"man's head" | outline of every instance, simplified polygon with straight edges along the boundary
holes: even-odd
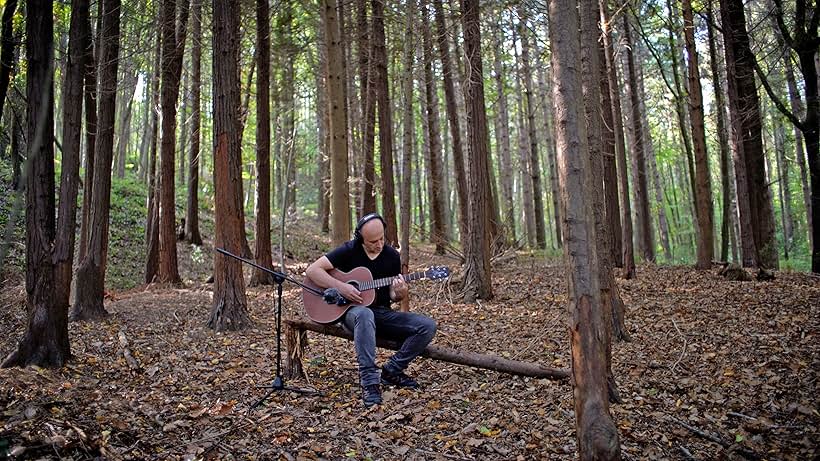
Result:
[[[384,244],[384,233],[386,224],[381,216],[376,213],[371,213],[361,218],[357,224],[354,234],[354,239],[361,243],[368,254],[377,255],[382,251]]]

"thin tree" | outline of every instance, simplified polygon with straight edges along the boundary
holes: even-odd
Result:
[[[196,245],[202,245],[202,239],[199,226],[199,168],[201,152],[201,64],[202,50],[202,0],[192,0],[192,38],[191,43],[192,51],[191,62],[192,66],[191,75],[191,91],[190,96],[191,100],[189,104],[191,109],[190,152],[185,227],[185,242]]]
[[[322,8],[327,49],[328,101],[330,109],[331,165],[330,171],[331,181],[331,199],[330,203],[331,225],[331,240],[333,245],[339,245],[350,237],[350,215],[348,193],[348,151],[346,117],[346,107],[344,91],[344,81],[343,52],[336,0],[324,0]]]
[[[478,298],[486,300],[493,298],[490,264],[490,229],[491,225],[490,212],[491,198],[489,172],[489,143],[483,82],[483,71],[478,0],[461,0],[461,4],[466,72],[470,76],[464,87],[468,121],[470,181],[468,198],[469,202],[469,213],[467,246],[465,250],[465,264],[463,294],[466,302],[474,302]]]
[[[4,107],[14,65],[16,44],[13,35],[13,19],[17,6],[18,0],[8,0],[3,9],[0,38],[0,120],[4,111]]]
[[[54,148],[53,140],[54,106],[53,73],[54,56],[53,33],[53,3],[49,0],[26,0],[26,50],[27,76],[26,80],[27,120],[26,132],[29,148],[25,175],[26,187],[26,299],[28,318],[26,332],[14,351],[2,362],[2,367],[22,366],[61,367],[71,356],[67,324],[67,306],[56,301],[54,289],[55,281],[55,268],[52,251],[56,236],[55,219]]]
[[[384,0],[371,0],[371,6],[373,15],[372,24],[372,37],[374,82],[377,97],[379,126],[379,143],[382,195],[381,212],[387,223],[385,234],[386,241],[397,245],[398,240],[395,198],[395,182],[393,172],[394,165],[393,158],[393,140],[392,107],[389,95],[389,87],[387,67],[387,56],[385,40],[384,15]]]
[[[497,155],[499,163],[499,170],[503,215],[508,227],[507,231],[510,241],[516,241],[515,222],[515,207],[513,197],[513,176],[511,155],[508,102],[505,81],[505,68],[502,53],[503,29],[499,24],[492,28],[493,53],[494,59],[494,77],[496,84],[496,91],[498,99],[496,105],[496,118],[497,122],[496,135]]]
[[[85,173],[83,181],[83,200],[81,214],[81,221],[80,236],[78,244],[78,259],[82,261],[87,253],[91,212],[91,199],[93,195],[95,154],[98,114],[97,73],[98,53],[101,49],[98,43],[95,48],[93,37],[94,32],[92,29],[84,48],[86,55],[85,61],[84,88],[85,123],[85,150],[84,161]],[[99,2],[96,29],[99,43],[99,35],[101,31],[102,6]]]
[[[69,304],[73,267],[75,244],[75,237],[82,129],[83,85],[86,58],[85,45],[90,39],[90,6],[88,0],[73,0],[69,38],[69,46],[68,59],[63,90],[63,115],[62,158],[59,218],[56,243],[54,249],[55,271],[55,302],[67,312]]]
[[[724,34],[730,109],[736,146],[735,170],[737,175],[737,195],[740,206],[741,219],[751,228],[751,235],[741,227],[745,250],[752,246],[744,241],[751,239],[754,243],[754,259],[759,266],[771,269],[778,268],[778,258],[775,235],[775,225],[770,186],[766,178],[765,167],[765,157],[762,141],[762,125],[759,102],[754,75],[755,59],[751,51],[746,26],[744,7],[742,0],[721,0],[721,14]],[[745,169],[746,183],[744,188],[740,181]],[[816,76],[808,85],[816,87]],[[748,262],[748,257],[744,254],[744,263]]]
[[[175,210],[175,144],[177,117],[176,111],[179,94],[181,69],[185,43],[190,0],[180,0],[179,5],[176,0],[162,0],[161,23],[162,44],[161,101],[162,115],[161,120],[160,165],[159,228],[159,262],[157,278],[160,283],[180,283],[178,266],[176,244],[177,240]]]
[[[373,51],[371,43],[370,31],[367,20],[367,0],[357,0],[358,16],[358,41],[360,93],[360,101],[362,117],[360,130],[362,138],[361,150],[362,154],[363,174],[360,189],[360,199],[358,215],[362,216],[376,209],[376,202],[374,190],[375,180],[375,162],[374,158],[375,146],[375,115],[377,94],[373,81],[373,73],[371,56]]]
[[[402,145],[400,211],[400,253],[403,273],[407,273],[409,266],[409,244],[410,238],[412,169],[415,143],[415,123],[413,109],[413,76],[415,41],[414,29],[415,25],[415,12],[418,7],[416,0],[407,0],[406,24],[402,62],[403,68],[401,84],[402,100],[402,118],[403,132]]]
[[[99,114],[98,118],[94,160],[94,181],[89,223],[89,237],[88,250],[76,273],[76,289],[75,302],[70,315],[71,320],[94,320],[108,315],[103,305],[105,269],[107,256],[110,206],[111,174],[114,138],[114,125],[117,89],[116,83],[119,60],[120,12],[120,0],[105,0],[101,3],[102,9],[102,28],[99,41],[100,50],[99,91]]]
[[[579,459],[584,460],[603,460],[620,459],[620,450],[617,429],[610,416],[606,385],[607,374],[604,342],[606,327],[599,285],[595,224],[589,217],[593,212],[590,187],[591,176],[586,133],[583,121],[583,106],[577,102],[582,100],[579,24],[577,4],[569,0],[549,0],[549,30],[552,52],[554,106],[561,198],[565,218],[563,222],[564,256],[568,270],[570,329],[575,412]],[[581,8],[593,7],[592,1],[583,1]]]
[[[270,185],[270,147],[271,143],[270,126],[270,11],[268,0],[257,0],[256,5],[258,61],[257,99],[256,104],[257,111],[256,118],[256,165],[257,175],[255,259],[257,264],[263,267],[272,267],[271,240],[270,236],[271,228]],[[270,273],[255,268],[250,281],[251,286],[273,284],[273,278]]]
[[[241,136],[240,121],[237,116],[240,108],[240,95],[238,66],[239,18],[240,6],[238,0],[213,0],[212,42],[213,50],[213,91],[214,97],[213,116],[214,174],[215,196],[220,206],[216,207],[215,222],[215,247],[225,249],[235,254],[242,252],[243,240],[242,222],[239,217],[243,214],[241,180]],[[214,258],[214,286],[213,303],[207,327],[218,331],[243,329],[250,324],[241,262],[218,253]]]
[[[694,24],[691,0],[682,0],[685,45],[688,56],[689,109],[695,160],[696,201],[698,230],[697,249],[697,269],[710,269],[714,256],[714,214],[712,206],[712,197],[708,155],[706,145],[704,117],[698,55],[695,44],[694,31]]]

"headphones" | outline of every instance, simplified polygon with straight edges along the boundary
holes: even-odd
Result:
[[[359,243],[363,243],[363,237],[361,231],[364,225],[368,222],[377,219],[382,222],[382,223],[386,230],[387,225],[383,218],[377,213],[371,213],[362,217],[358,222],[356,226],[353,234],[353,238],[354,242]]]

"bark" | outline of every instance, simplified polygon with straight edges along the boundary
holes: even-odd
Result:
[[[243,244],[242,216],[241,163],[241,128],[237,115],[240,109],[240,96],[238,64],[239,18],[240,4],[235,0],[213,0],[213,82],[214,104],[213,109],[214,131],[214,176],[215,196],[220,206],[216,208],[215,225],[215,247],[225,249],[235,254],[241,253]],[[218,331],[243,329],[250,324],[245,293],[245,287],[241,263],[235,259],[216,254],[214,258],[214,286],[213,303],[207,327]]]
[[[76,293],[75,302],[70,315],[71,320],[93,320],[108,316],[103,304],[105,267],[107,256],[110,204],[111,174],[113,152],[117,70],[119,62],[120,0],[103,0],[102,5],[102,30],[100,38],[99,108],[94,161],[94,181],[89,224],[89,238],[88,251],[77,270]]]
[[[372,23],[373,29],[372,43],[373,47],[373,67],[375,71],[374,80],[378,103],[379,137],[382,196],[382,215],[387,223],[385,234],[385,241],[395,246],[398,242],[395,196],[395,182],[393,174],[394,165],[393,158],[393,137],[392,108],[389,93],[389,87],[387,67],[387,56],[385,40],[384,19],[384,0],[371,0],[373,19]]]
[[[444,254],[447,243],[447,238],[445,220],[445,201],[441,190],[444,179],[442,173],[442,159],[439,108],[432,69],[432,42],[426,1],[422,1],[422,19],[421,23],[424,60],[423,66],[426,104],[427,131],[429,140],[428,169],[429,173],[427,179],[430,190],[429,194],[431,215],[430,240],[436,245],[435,254]]]
[[[159,224],[157,159],[159,119],[160,110],[159,97],[159,89],[161,73],[161,39],[157,39],[154,72],[152,84],[152,113],[150,143],[148,162],[148,189],[146,231],[146,248],[145,283],[153,283],[158,271],[159,251]],[[158,14],[158,22],[160,17]]]
[[[4,112],[4,108],[12,73],[14,68],[16,42],[13,33],[13,19],[17,6],[18,0],[8,0],[3,8],[2,21],[1,25],[2,31],[0,37],[0,119]]]
[[[446,111],[448,119],[452,144],[453,164],[455,171],[455,179],[459,213],[458,217],[459,233],[462,248],[466,248],[466,240],[469,231],[466,225],[469,216],[468,203],[468,181],[466,175],[467,170],[464,161],[463,145],[461,137],[461,127],[459,119],[453,76],[456,70],[452,64],[443,9],[442,0],[433,0],[436,29],[436,36],[442,68],[444,87]]]
[[[708,155],[707,154],[700,74],[698,66],[698,54],[695,46],[694,29],[694,24],[691,0],[682,0],[685,40],[688,57],[689,99],[692,136],[695,158],[697,194],[695,194],[698,220],[697,262],[696,267],[700,269],[710,269],[714,256],[714,214],[712,206],[712,197]]]
[[[536,243],[538,247],[542,249],[546,247],[546,242],[544,216],[544,209],[541,179],[541,170],[539,162],[535,117],[535,108],[536,102],[533,87],[533,80],[530,59],[530,48],[527,21],[527,13],[525,8],[519,6],[518,12],[519,16],[519,31],[522,49],[521,58],[526,104],[527,125],[529,141],[528,152],[528,159],[533,191],[533,203]]]
[[[88,0],[73,0],[70,29],[68,59],[63,90],[63,110],[62,159],[60,193],[60,207],[58,211],[57,237],[54,248],[55,276],[55,302],[59,307],[67,312],[69,303],[74,261],[75,237],[82,129],[83,91],[83,81],[85,70],[85,45],[90,39],[90,6]]]
[[[617,429],[610,415],[606,388],[607,370],[603,339],[606,335],[599,283],[595,225],[588,217],[594,212],[589,186],[592,179],[587,151],[587,140],[583,119],[583,109],[578,103],[582,98],[580,66],[580,39],[578,31],[579,18],[575,3],[567,0],[551,0],[549,4],[550,36],[552,47],[553,95],[561,195],[561,201],[565,218],[563,222],[564,254],[568,272],[569,326],[571,345],[575,416],[579,458],[585,460],[619,459],[620,451]],[[584,1],[581,9],[591,6],[589,1]]]
[[[259,54],[257,63],[258,69],[256,112],[256,163],[257,175],[255,259],[256,264],[266,268],[272,267],[271,241],[270,171],[270,148],[271,144],[270,125],[270,56],[271,52],[270,33],[270,8],[267,0],[256,0],[256,21],[257,47]],[[274,283],[273,276],[268,272],[258,269],[254,269],[249,286],[270,285]]]
[[[99,44],[95,50],[92,31],[87,40],[84,47],[86,55],[85,61],[84,88],[85,123],[85,154],[84,159],[85,173],[83,183],[83,201],[81,215],[80,239],[78,245],[78,258],[81,262],[86,256],[90,231],[89,231],[91,212],[91,206],[93,194],[95,154],[98,116],[97,93],[97,55],[100,50]],[[97,29],[97,35],[101,33],[102,6],[98,6]]]
[[[491,222],[489,210],[492,198],[490,193],[489,174],[489,144],[483,81],[483,71],[478,0],[462,0],[461,5],[466,65],[468,74],[472,76],[464,87],[468,124],[470,180],[468,197],[469,203],[469,213],[467,246],[465,250],[465,264],[463,293],[466,302],[473,302],[478,298],[487,300],[493,297],[490,267],[490,234]]]
[[[159,264],[157,278],[160,283],[181,283],[178,266],[176,244],[177,240],[175,210],[175,165],[176,107],[179,94],[181,69],[185,43],[187,22],[189,7],[189,0],[180,0],[179,7],[176,0],[163,0],[161,18],[162,50],[162,63],[160,95],[162,112],[161,124],[160,159],[159,234]]]
[[[199,167],[201,152],[201,85],[202,29],[202,0],[192,0],[192,36],[191,45],[192,49],[191,100],[189,104],[191,109],[190,152],[185,227],[185,242],[196,245],[202,245],[202,239],[199,226]]]
[[[737,143],[735,165],[737,176],[737,188],[740,205],[742,240],[747,251],[753,247],[755,254],[750,258],[744,253],[744,265],[748,265],[752,258],[760,266],[770,269],[776,269],[778,265],[775,237],[775,230],[770,189],[765,177],[765,158],[762,143],[762,128],[759,103],[754,75],[754,58],[749,47],[749,38],[746,31],[744,10],[742,0],[721,0],[721,13],[724,32],[730,106],[735,139]],[[749,231],[743,228],[751,228],[751,237]]]
[[[330,203],[331,225],[331,242],[334,246],[346,241],[350,234],[350,216],[348,196],[348,152],[346,118],[346,107],[344,95],[344,78],[343,53],[336,0],[324,0],[323,7],[327,53],[327,73],[329,82],[327,86],[330,115],[331,157],[330,173],[331,177],[331,199]]]
[[[607,72],[610,93],[615,141],[616,166],[618,174],[618,187],[620,202],[622,206],[621,213],[621,224],[622,232],[620,257],[615,258],[615,267],[623,267],[623,275],[625,279],[635,278],[635,268],[631,207],[627,170],[626,149],[624,134],[623,118],[621,110],[620,88],[616,65],[614,58],[611,28],[610,30],[611,20],[607,0],[600,0],[599,4],[602,17],[602,22],[605,26],[603,34]]]
[[[711,1],[707,11],[707,18],[708,38],[710,54],[710,68],[712,73],[713,91],[715,102],[716,124],[720,154],[719,160],[721,175],[722,204],[721,213],[721,234],[720,261],[728,261],[730,213],[732,198],[729,176],[729,143],[725,117],[725,102],[722,84],[723,76],[719,65],[716,41],[714,31],[714,23]]]
[[[617,174],[614,125],[608,75],[606,67],[605,48],[602,42],[598,48],[598,82],[600,94],[601,132],[601,151],[603,166],[602,176],[604,192],[604,204],[606,224],[609,231],[606,238],[608,254],[606,255],[611,269],[621,254],[621,246],[622,233],[620,221],[620,206],[618,200]]]
[[[400,219],[400,251],[403,273],[407,273],[409,266],[409,252],[411,209],[411,196],[412,174],[415,140],[415,123],[413,111],[413,71],[415,40],[414,33],[415,21],[414,14],[417,7],[417,0],[408,0],[406,18],[407,23],[404,36],[403,65],[401,87],[403,97],[402,108],[403,140],[401,170]]]
[[[56,235],[55,215],[54,148],[53,140],[54,112],[53,68],[54,58],[53,29],[53,8],[51,0],[26,0],[26,51],[27,73],[26,94],[27,144],[30,149],[27,156],[26,189],[26,300],[28,317],[26,332],[14,351],[2,362],[2,367],[21,366],[60,367],[71,358],[67,324],[67,307],[55,299],[55,265],[52,259],[52,248]]]
[[[647,175],[644,149],[643,130],[641,120],[640,105],[635,60],[631,45],[630,23],[626,14],[624,20],[624,29],[623,33],[627,44],[627,54],[631,103],[632,108],[631,121],[633,126],[634,140],[632,148],[633,156],[637,166],[635,174],[638,180],[634,183],[637,212],[637,222],[639,230],[639,246],[644,260],[651,262],[655,261],[654,246],[649,208]]]
[[[501,27],[493,27],[494,63],[494,77],[496,84],[496,91],[498,96],[496,121],[498,121],[498,127],[496,132],[501,188],[501,194],[503,205],[503,215],[508,227],[508,236],[511,241],[516,241],[515,222],[515,207],[513,197],[513,171],[511,155],[509,121],[509,113],[507,95],[504,78],[505,68],[502,58],[502,40],[498,33]]]

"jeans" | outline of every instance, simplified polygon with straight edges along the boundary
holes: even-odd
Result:
[[[341,321],[348,331],[352,332],[354,337],[354,344],[357,355],[361,385],[366,386],[380,383],[379,370],[375,362],[376,354],[376,341],[377,331],[379,337],[401,342],[401,346],[384,365],[392,374],[404,371],[412,360],[422,353],[425,348],[431,341],[436,331],[436,323],[432,318],[416,313],[396,311],[382,307],[376,307],[354,306],[349,309]]]

